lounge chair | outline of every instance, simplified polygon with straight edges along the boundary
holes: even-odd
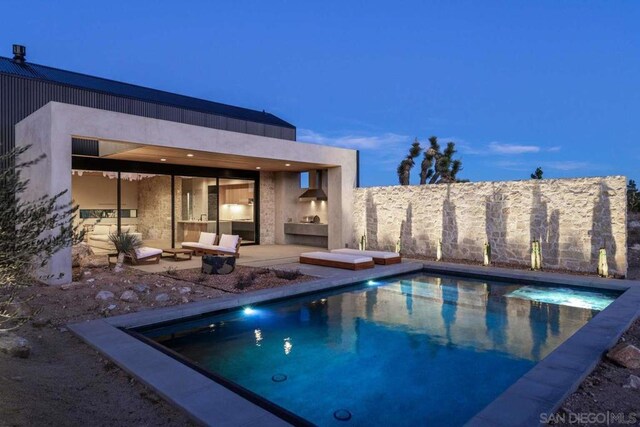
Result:
[[[141,247],[136,249],[133,255],[126,254],[124,258],[126,263],[127,262],[134,265],[149,264],[158,264],[160,260],[163,251],[160,249],[149,247]],[[117,259],[118,254],[117,252],[108,254],[109,265],[115,264],[113,258]]]
[[[242,239],[237,235],[222,234],[217,245],[206,243],[200,243],[203,239],[202,234],[214,234],[212,233],[203,233],[202,232],[198,243],[190,242],[183,242],[181,247],[194,250],[196,255],[208,254],[217,255],[232,255],[238,258],[240,257],[239,250]]]
[[[372,258],[375,264],[383,265],[387,265],[401,263],[401,255],[395,252],[383,251],[364,250],[350,249],[346,248],[344,249],[337,249],[331,250],[332,253],[336,253],[350,255],[355,255],[368,256]]]
[[[185,249],[189,249],[193,250],[196,255],[202,255],[201,250],[207,247],[211,247],[215,246],[217,234],[215,233],[201,232],[199,236],[198,242],[182,242],[181,246]]]
[[[357,270],[372,268],[374,267],[374,260],[369,256],[351,255],[329,252],[310,252],[300,254],[299,262],[303,264],[309,264],[330,267]]]

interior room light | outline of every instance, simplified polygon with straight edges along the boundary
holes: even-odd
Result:
[[[194,157],[194,154],[190,153],[189,154],[188,152],[187,157]]]
[[[262,168],[259,166],[257,166],[256,169],[259,170]]]
[[[288,167],[292,165],[290,163],[286,163],[285,166]]]
[[[167,159],[165,158],[161,158],[160,161],[162,162],[166,162]]]

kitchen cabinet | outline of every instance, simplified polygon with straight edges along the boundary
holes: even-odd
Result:
[[[249,184],[241,184],[237,185],[229,185],[220,187],[220,204],[249,204],[249,200],[254,198],[253,191],[253,186]]]

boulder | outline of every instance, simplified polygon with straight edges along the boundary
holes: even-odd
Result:
[[[607,353],[607,358],[620,365],[627,368],[632,369],[640,369],[640,349],[630,344],[622,343],[615,347]]]
[[[161,293],[156,296],[155,299],[156,302],[165,302],[169,300],[169,295],[166,293]]]
[[[115,298],[115,296],[113,292],[102,290],[96,294],[95,299],[104,301]]]
[[[187,294],[191,292],[191,288],[189,287],[183,287],[179,288],[179,293],[182,295]]]
[[[79,267],[83,266],[86,262],[88,258],[94,255],[92,248],[85,242],[80,242],[82,243],[77,244],[72,247],[72,267]]]
[[[640,377],[639,377],[635,375],[630,375],[628,379],[626,384],[622,387],[627,388],[640,389]]]
[[[142,284],[137,284],[133,286],[133,287],[136,292],[143,293],[147,292],[149,289],[150,288],[146,285]]]
[[[137,295],[134,291],[130,290],[126,290],[121,294],[120,299],[120,300],[128,302],[135,302],[139,301],[139,299]]]
[[[12,333],[0,333],[0,351],[14,357],[28,358],[30,354],[31,348],[28,341],[24,338],[18,336]]]

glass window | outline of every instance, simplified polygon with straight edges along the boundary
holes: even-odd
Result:
[[[176,247],[180,247],[183,242],[199,242],[200,232],[216,233],[216,229],[218,217],[218,187],[216,178],[190,177],[175,176],[175,205],[176,209],[175,230]]]
[[[136,234],[145,246],[162,249],[171,247],[171,177],[167,175],[146,174],[121,172],[121,232],[126,232]]]
[[[117,204],[118,172],[89,171],[73,169],[72,174],[72,198],[79,207],[77,218],[85,232],[85,241],[91,246],[95,253],[108,253],[113,251],[113,246],[109,238],[109,234],[116,234],[118,213]]]
[[[255,209],[254,199],[255,195],[255,180],[227,179],[219,179],[219,201],[220,205],[219,220],[219,233],[238,235],[242,238],[242,243],[255,243],[256,239],[256,234],[255,219],[254,215]]]

